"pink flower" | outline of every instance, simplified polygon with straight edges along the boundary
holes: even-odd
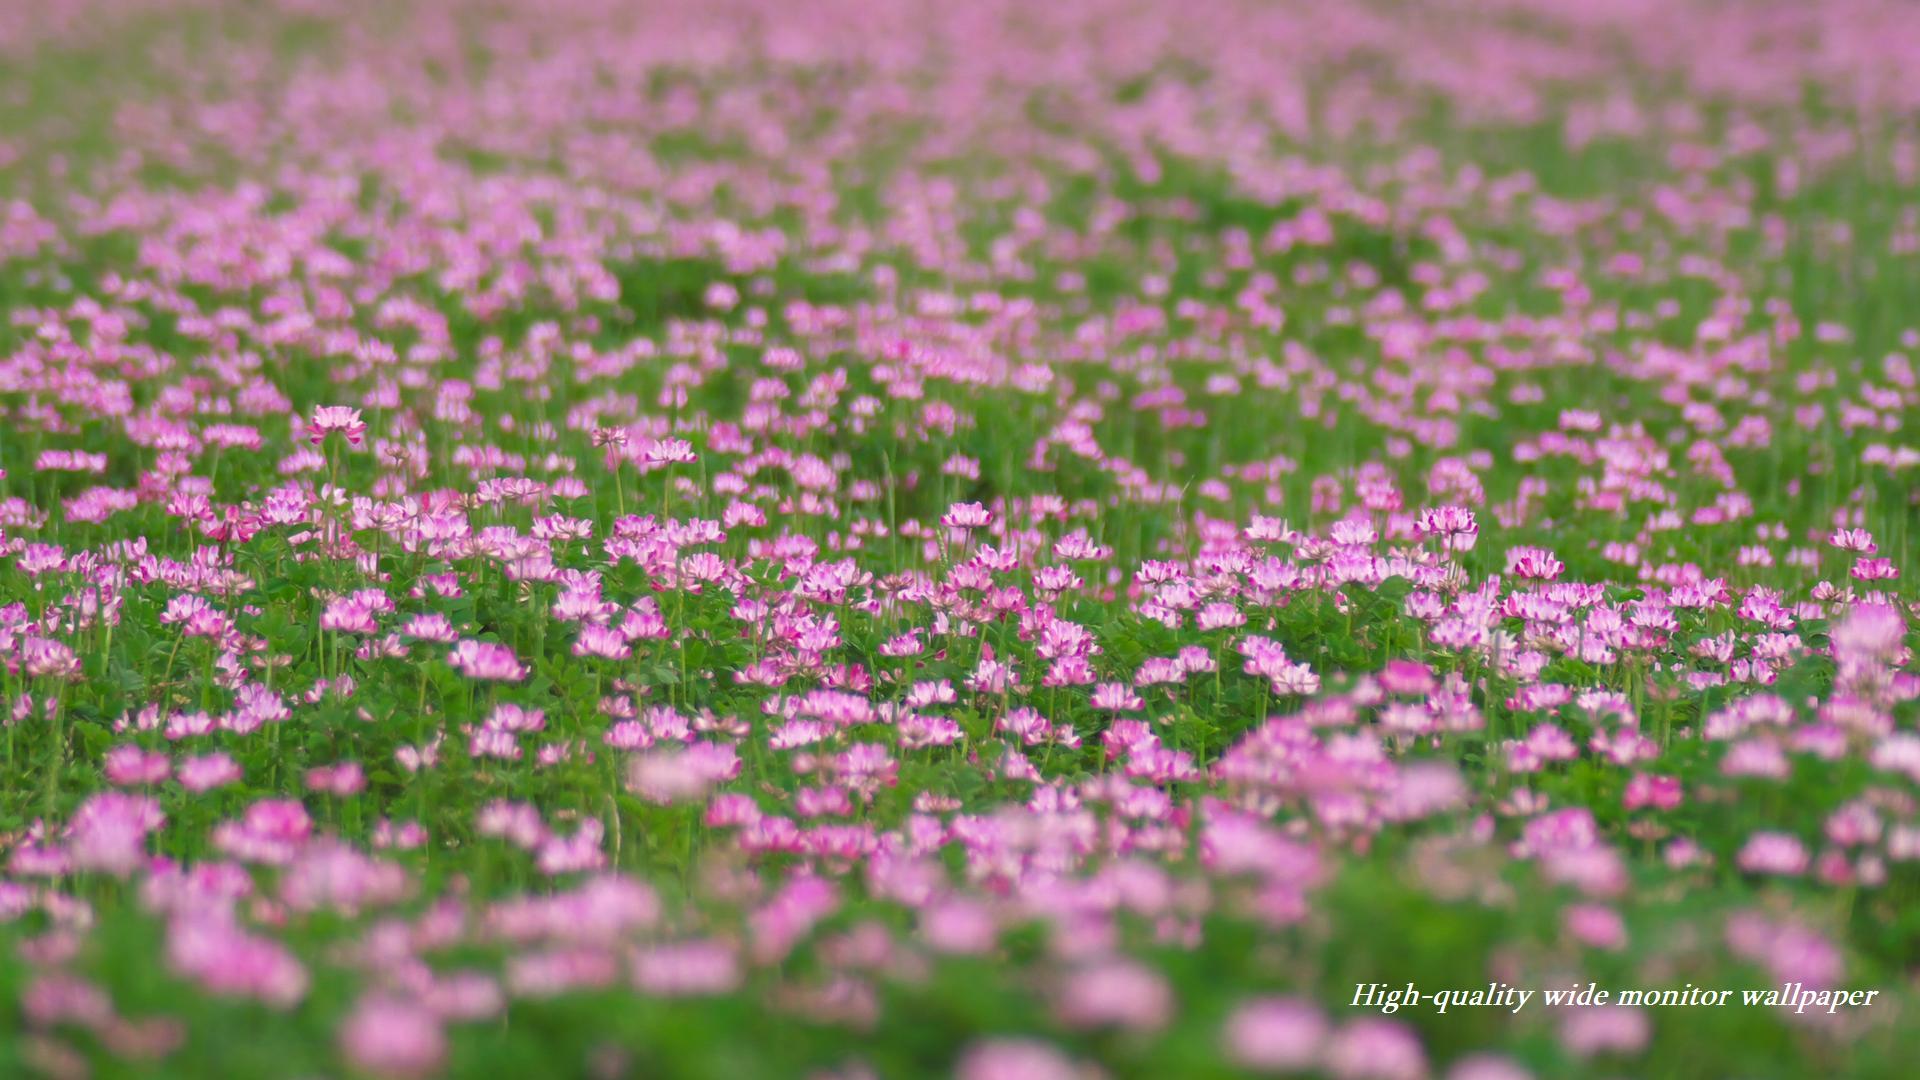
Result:
[[[1682,803],[1682,788],[1679,778],[1636,772],[1628,782],[1623,797],[1624,808],[1629,811],[1649,806],[1661,810],[1673,810]]]
[[[976,1043],[965,1052],[955,1069],[955,1080],[1085,1080],[1086,1075],[1069,1057],[1051,1045],[1037,1040],[1021,1038],[999,1038]]]
[[[1305,1072],[1317,1063],[1328,1032],[1328,1022],[1318,1007],[1302,999],[1285,997],[1269,997],[1248,1001],[1235,1010],[1227,1020],[1222,1034],[1226,1056],[1237,1065],[1258,1072]]]
[[[1624,922],[1618,913],[1602,904],[1582,903],[1569,906],[1563,914],[1563,923],[1569,936],[1580,943],[1593,948],[1616,951],[1624,947],[1627,941],[1627,933]]]
[[[71,678],[80,672],[80,662],[73,649],[64,643],[50,638],[29,635],[19,646],[21,666],[29,676],[53,678],[63,680]]]
[[[1137,1030],[1152,1030],[1163,1026],[1173,1013],[1173,997],[1163,977],[1149,968],[1129,960],[1114,959],[1100,962],[1069,975],[1061,990],[1059,1008],[1063,1021],[1077,1027],[1115,1026]]]
[[[134,786],[162,783],[171,774],[171,761],[165,753],[148,752],[135,745],[123,744],[108,752],[104,764],[104,770],[109,782],[122,786]]]
[[[631,649],[623,635],[616,629],[596,624],[588,624],[583,626],[571,649],[573,655],[580,657],[596,657],[614,660],[628,659],[631,655]]]
[[[1550,551],[1535,547],[1516,547],[1508,551],[1506,557],[1506,571],[1519,578],[1541,580],[1553,580],[1558,578],[1565,568],[1563,563]]]
[[[349,596],[335,599],[328,603],[322,614],[321,629],[337,633],[360,634],[374,634],[379,631],[374,616],[374,608],[361,596]]]
[[[1828,542],[1837,549],[1864,554],[1874,554],[1878,550],[1874,538],[1870,532],[1864,529],[1843,529],[1835,529]]]
[[[657,465],[662,464],[691,463],[697,461],[697,456],[691,444],[683,439],[673,438],[657,439],[644,451],[644,459],[647,463]]]
[[[309,790],[345,797],[356,794],[365,788],[365,776],[362,767],[357,762],[345,762],[333,767],[317,767],[306,771],[305,782]]]
[[[180,763],[177,773],[178,782],[190,792],[201,793],[237,782],[243,777],[241,767],[227,754],[217,751],[209,754],[186,758]]]
[[[330,910],[351,916],[368,907],[385,906],[404,898],[408,889],[408,877],[399,865],[370,857],[341,842],[325,839],[307,847],[296,860],[281,873],[279,884],[280,898],[294,911]]]
[[[80,807],[67,827],[67,848],[75,867],[125,877],[137,869],[144,858],[146,837],[164,824],[166,817],[157,801],[143,796],[107,791],[90,796]]]
[[[511,648],[503,644],[464,639],[456,644],[449,657],[449,664],[469,678],[485,681],[519,681],[527,677],[529,669],[519,661]]]
[[[942,524],[951,528],[972,529],[986,526],[992,522],[992,513],[978,502],[962,502],[952,504],[947,513],[941,517]]]
[[[1474,514],[1471,510],[1458,506],[1444,506],[1422,510],[1414,525],[1414,536],[1420,539],[1437,538],[1443,551],[1467,552],[1474,548],[1478,538],[1479,528]]]
[[[362,419],[360,410],[342,406],[317,406],[308,427],[308,435],[312,445],[319,446],[329,434],[337,432],[343,435],[351,446],[359,446],[363,441],[368,427]]]
[[[424,1077],[437,1071],[447,1052],[446,1038],[440,1021],[432,1012],[403,998],[375,992],[362,998],[340,1028],[339,1041],[342,1053],[354,1067],[380,1077],[403,1078]]]
[[[1819,988],[1837,986],[1844,974],[1844,963],[1838,948],[1818,933],[1792,920],[1775,920],[1756,911],[1743,911],[1729,917],[1725,929],[1726,943],[1735,954],[1764,966],[1773,978],[1782,982],[1797,981]]]
[[[1446,1080],[1532,1080],[1532,1074],[1526,1069],[1508,1058],[1490,1054],[1475,1054],[1459,1060],[1448,1071]]]
[[[1741,870],[1751,873],[1784,876],[1797,876],[1804,874],[1809,864],[1809,857],[1805,848],[1797,838],[1783,833],[1762,831],[1752,834],[1739,853],[1737,862]]]
[[[635,955],[633,969],[634,986],[646,993],[673,997],[702,996],[729,993],[738,986],[741,978],[740,963],[734,948],[720,941],[689,941],[648,946]]]
[[[920,912],[920,934],[929,947],[937,952],[957,954],[983,954],[991,950],[999,938],[1000,928],[992,913],[985,905],[959,898],[952,898],[928,906]]]
[[[1561,1041],[1568,1051],[1579,1057],[1590,1057],[1605,1053],[1632,1055],[1643,1051],[1651,1036],[1651,1024],[1645,1011],[1632,1005],[1597,1005],[1570,1008],[1566,1013],[1561,1025]]]
[[[690,801],[704,795],[712,785],[739,776],[741,762],[733,746],[710,743],[697,743],[684,749],[660,750],[635,757],[629,765],[627,779],[628,788],[652,803],[662,804]]]
[[[1417,1037],[1409,1027],[1396,1021],[1365,1018],[1348,1022],[1332,1037],[1325,1054],[1325,1071],[1341,1080],[1424,1080],[1428,1072],[1425,1054]]]
[[[192,980],[214,994],[255,998],[278,1009],[290,1008],[304,998],[308,987],[308,973],[287,949],[271,939],[247,933],[223,916],[189,913],[171,923],[167,937],[168,965],[175,973]]]
[[[1900,577],[1899,570],[1889,558],[1866,558],[1862,557],[1851,567],[1850,574],[1855,580],[1870,581],[1894,580]]]

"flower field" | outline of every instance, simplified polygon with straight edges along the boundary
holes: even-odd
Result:
[[[1027,1080],[1287,1076],[1364,1080],[1909,1076],[1920,1047],[1920,606],[1911,587],[1920,467],[1920,15],[1887,0],[1278,0],[404,0],[20,0],[0,6],[0,1076],[241,1078],[618,1077]]]

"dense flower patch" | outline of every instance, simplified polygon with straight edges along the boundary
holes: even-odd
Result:
[[[1883,2],[1342,4],[814,0],[707,3],[45,0],[0,10],[0,1073],[213,1076],[920,1076],[983,1080],[1267,1074],[1348,1078],[1895,1074],[1912,1056],[1920,941],[1920,686],[1911,651],[1920,231],[1920,19]],[[1703,992],[1781,986],[1876,993],[1859,1008],[1700,1004]],[[1510,990],[1593,986],[1678,998],[1515,1007]],[[1460,1000],[1381,1008],[1406,983]]]

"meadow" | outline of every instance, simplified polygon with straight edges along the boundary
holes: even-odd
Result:
[[[20,0],[0,6],[0,1076],[228,1078],[621,1077],[1026,1080],[1287,1076],[1361,1080],[1909,1076],[1920,1044],[1920,715],[1911,555],[1920,502],[1920,78],[1920,16],[1888,0],[1181,0]]]

